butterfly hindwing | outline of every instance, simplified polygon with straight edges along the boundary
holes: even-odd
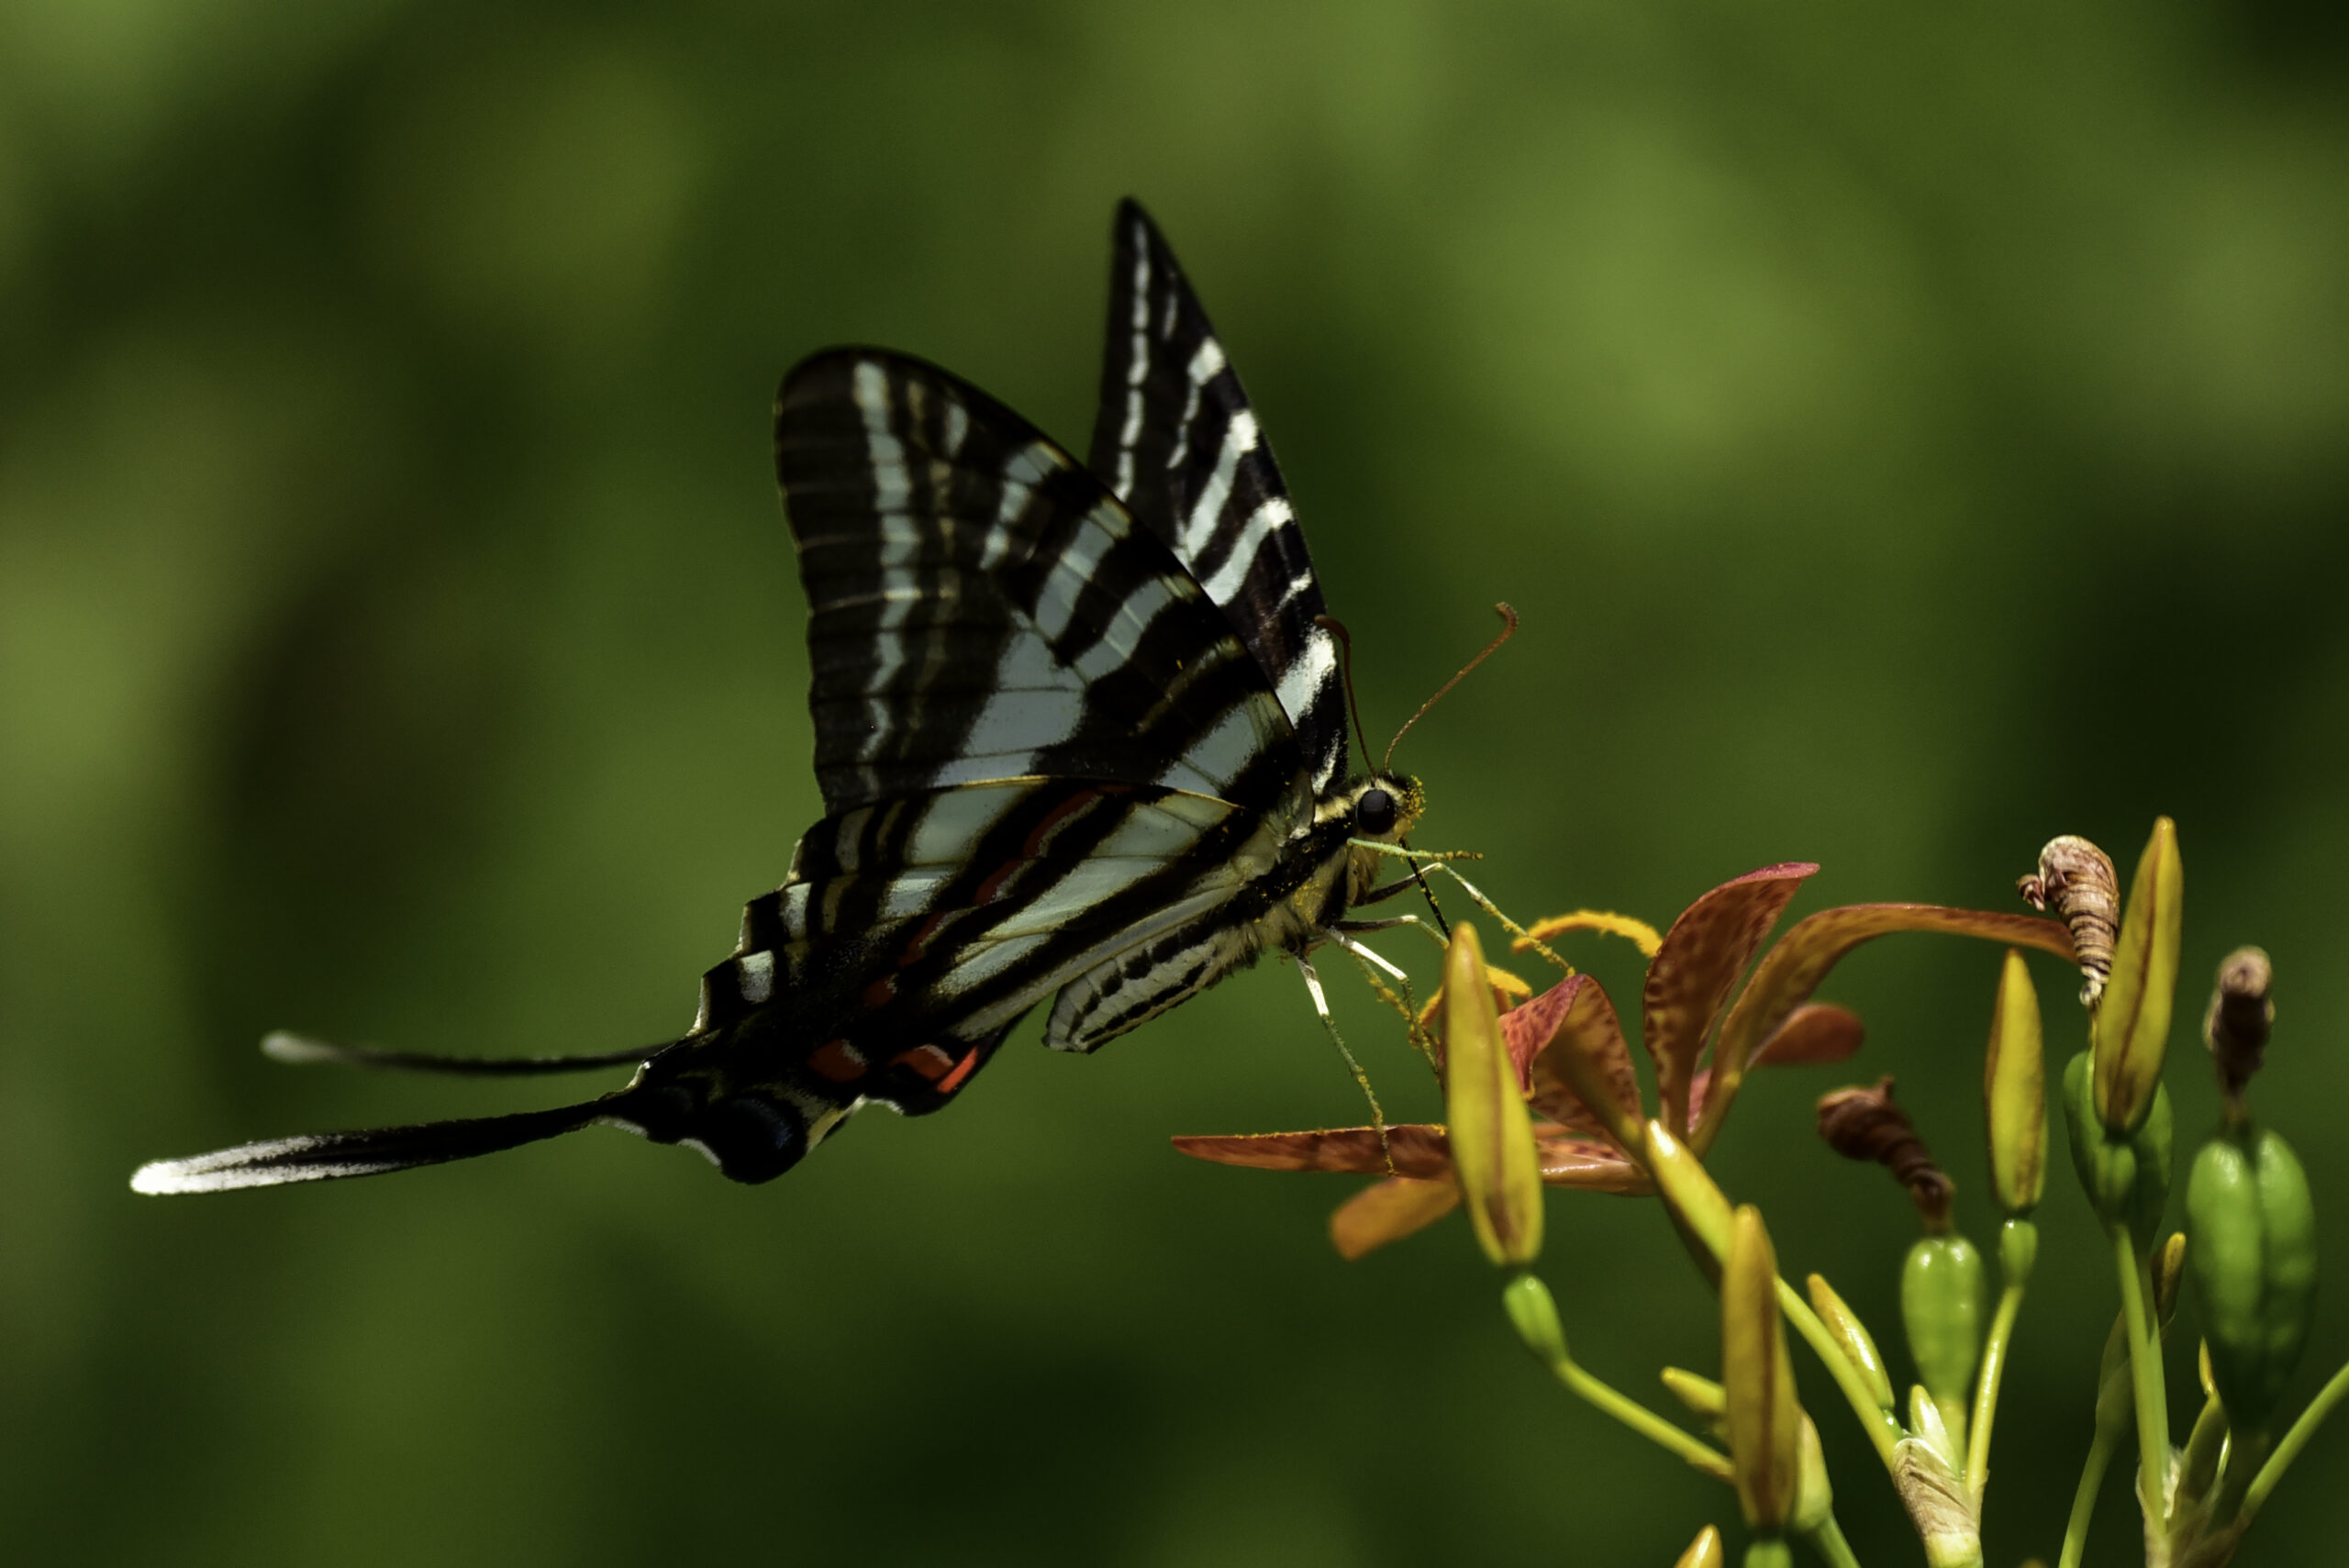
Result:
[[[1166,543],[1227,616],[1274,688],[1296,734],[1315,790],[1326,789],[1344,766],[1347,728],[1334,640],[1316,620],[1325,608],[1307,545],[1276,463],[1235,371],[1169,247],[1140,204],[1126,200],[1116,217],[1103,378],[1088,462],[1139,522]]]

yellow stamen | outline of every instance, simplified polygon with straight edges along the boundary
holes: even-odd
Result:
[[[1586,909],[1543,918],[1534,923],[1524,936],[1512,943],[1513,951],[1524,951],[1542,940],[1574,930],[1591,930],[1629,940],[1648,958],[1653,958],[1661,947],[1662,935],[1648,923],[1624,915]]]

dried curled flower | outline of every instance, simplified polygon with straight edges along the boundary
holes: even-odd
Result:
[[[2036,909],[2045,911],[2051,904],[2070,930],[2084,979],[2080,998],[2083,1006],[2096,1006],[2110,972],[2121,907],[2116,873],[2111,860],[2089,840],[2065,834],[2050,840],[2041,852],[2037,873],[2018,879],[2018,893]]]
[[[2275,1017],[2271,996],[2272,963],[2267,954],[2256,946],[2237,948],[2222,961],[2203,1024],[2204,1040],[2213,1057],[2229,1103],[2238,1102],[2244,1085],[2260,1070]]]
[[[1893,1102],[1893,1078],[1886,1075],[1872,1088],[1851,1087],[1829,1093],[1818,1102],[1818,1129],[1820,1137],[1837,1152],[1849,1159],[1883,1164],[1904,1185],[1932,1230],[1945,1229],[1955,1185],[1935,1162],[1906,1113]]]

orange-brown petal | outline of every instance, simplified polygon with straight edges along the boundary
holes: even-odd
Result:
[[[1700,1152],[1709,1145],[1749,1064],[1755,1045],[1774,1034],[1809,996],[1838,961],[1856,947],[1881,935],[1904,931],[1936,931],[1970,936],[2048,951],[2070,962],[2074,957],[2071,935],[2060,922],[2043,917],[1920,904],[1887,903],[1848,906],[1818,912],[1798,922],[1766,953],[1723,1024],[1715,1060],[1717,1087],[1692,1142]]]
[[[1564,1130],[1543,1130],[1537,1135],[1536,1149],[1543,1184],[1624,1195],[1638,1195],[1653,1192],[1653,1184],[1646,1173],[1611,1143]]]
[[[1388,1174],[1388,1154],[1392,1153],[1393,1173],[1416,1177],[1449,1176],[1451,1161],[1444,1128],[1426,1124],[1390,1125],[1384,1151],[1375,1127],[1258,1134],[1177,1136],[1171,1140],[1177,1152],[1214,1162],[1263,1170]]]
[[[1643,1040],[1656,1065],[1663,1122],[1675,1132],[1687,1128],[1691,1078],[1712,1026],[1737,979],[1802,883],[1819,870],[1812,862],[1790,862],[1759,869],[1713,889],[1688,906],[1675,922],[1648,969],[1642,998]]]
[[[1385,1180],[1355,1195],[1332,1213],[1330,1222],[1330,1240],[1340,1254],[1350,1262],[1431,1225],[1456,1207],[1461,1197],[1457,1184],[1448,1179],[1429,1180],[1397,1177]]]
[[[1512,1059],[1520,1062],[1533,1107],[1563,1124],[1611,1136],[1625,1148],[1637,1148],[1644,1113],[1640,1088],[1617,1013],[1602,986],[1591,975],[1576,974],[1500,1018]]]
[[[1794,1010],[1753,1054],[1749,1067],[1828,1064],[1842,1062],[1857,1052],[1865,1040],[1865,1024],[1855,1014],[1831,1004],[1809,1003]]]

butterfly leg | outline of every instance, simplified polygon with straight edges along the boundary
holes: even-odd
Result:
[[[1379,1103],[1366,1073],[1341,1036],[1327,1003],[1326,995],[1314,966],[1303,954],[1297,954],[1296,960],[1315,1009],[1323,1026],[1368,1103],[1389,1174],[1396,1175],[1388,1142],[1387,1127]]]
[[[1360,907],[1385,901],[1420,885],[1420,879],[1416,875],[1407,875],[1374,888],[1353,901],[1353,907]]]
[[[1502,911],[1495,903],[1448,863],[1436,863],[1433,867],[1453,878],[1471,899],[1500,923],[1520,946],[1531,949],[1570,976],[1576,973],[1573,966]]]
[[[1325,929],[1329,931],[1338,933],[1366,934],[1421,924],[1416,916],[1406,915],[1396,917],[1364,920],[1344,920],[1333,921]]]
[[[1340,922],[1325,928],[1323,933],[1330,941],[1398,982],[1408,984],[1408,976],[1397,966],[1364,944],[1353,940],[1348,932],[1390,929],[1407,923],[1417,924],[1415,917],[1403,917],[1394,920],[1364,922]]]

